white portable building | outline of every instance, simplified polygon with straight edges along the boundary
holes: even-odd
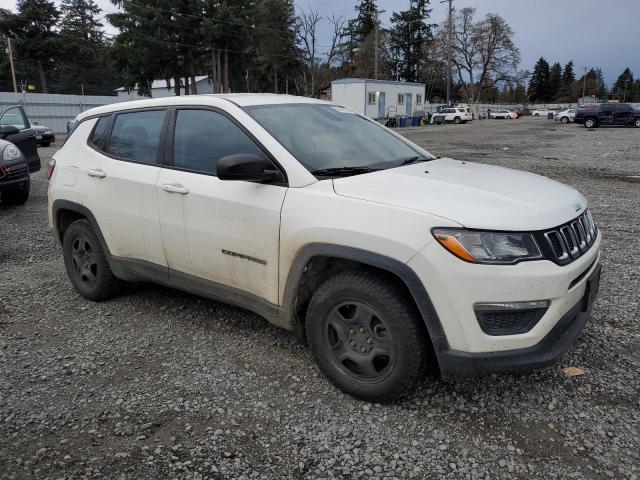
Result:
[[[424,113],[424,106],[425,84],[421,83],[389,81],[385,80],[376,80],[360,78],[346,78],[335,80],[331,84],[331,100],[352,109],[371,118],[378,119],[389,118],[399,116],[411,116]]]

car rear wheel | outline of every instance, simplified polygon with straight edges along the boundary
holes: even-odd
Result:
[[[328,379],[343,391],[356,397],[371,401],[391,401],[403,396],[412,390],[424,376],[428,365],[428,333],[412,305],[401,289],[384,277],[362,271],[347,271],[333,276],[320,286],[309,303],[306,320],[306,333],[311,351],[320,369]]]
[[[0,195],[2,199],[2,202],[8,205],[21,205],[27,202],[29,197],[30,189],[30,178],[20,184],[7,186],[0,189]]]
[[[592,118],[589,118],[584,121],[585,128],[594,128],[598,125],[597,124],[596,120]]]
[[[118,292],[119,280],[115,278],[110,268],[104,251],[93,229],[87,220],[77,220],[70,225],[64,233],[63,244],[64,261],[67,273],[73,286],[83,297],[96,301],[101,301],[112,297]]]
[[[456,124],[460,124],[461,122],[461,118],[459,117],[455,117],[454,119],[454,123]]]

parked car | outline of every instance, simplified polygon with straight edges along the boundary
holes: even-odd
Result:
[[[18,147],[14,144],[5,140],[0,140],[0,198],[3,203],[14,205],[23,204],[28,200],[30,188],[30,181],[29,170],[27,164],[27,160]]]
[[[96,302],[115,296],[122,281],[148,280],[248,308],[307,342],[321,371],[344,392],[372,401],[389,401],[407,393],[421,380],[428,365],[437,366],[444,377],[521,370],[552,363],[573,344],[585,326],[598,288],[601,237],[582,195],[572,188],[537,175],[478,163],[437,157],[374,121],[332,102],[293,96],[230,94],[218,96],[170,97],[107,105],[81,113],[78,125],[49,164],[49,222],[57,240],[61,243],[66,271],[73,286],[83,296]]]
[[[498,110],[500,111],[491,112],[489,116],[492,119],[516,119],[518,118],[518,114],[516,112],[508,110]]]
[[[539,108],[541,109],[536,109],[532,111],[531,115],[535,117],[540,116],[542,116],[547,117],[549,112],[551,112],[553,111],[547,108]]]
[[[473,120],[473,116],[470,108],[466,107],[452,107],[448,108],[443,108],[431,118],[431,123],[442,122],[452,122],[458,124],[467,122]]]
[[[588,128],[594,128],[600,126],[634,126],[640,129],[640,110],[633,107],[633,105],[626,103],[607,103],[603,104],[594,104],[586,106],[577,110],[573,121],[578,124],[582,124]]]
[[[566,109],[559,112],[554,115],[554,121],[558,121],[564,124],[571,122],[573,122],[576,114],[577,109],[569,108],[571,109]]]
[[[36,141],[38,146],[46,147],[55,141],[55,135],[52,129],[46,126],[40,125],[35,121],[31,128],[33,129],[36,134]]]
[[[30,173],[33,173],[40,170],[41,166],[41,162],[37,150],[36,132],[32,129],[28,118],[22,107],[18,105],[8,107],[0,112],[0,139],[6,140],[14,144],[23,154],[27,161]]]

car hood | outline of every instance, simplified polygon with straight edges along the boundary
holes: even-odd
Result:
[[[49,127],[38,125],[34,126],[31,126],[31,129],[36,132],[43,133],[49,130],[51,130],[51,128]]]
[[[575,218],[586,208],[587,201],[577,190],[563,184],[535,174],[489,165],[444,158],[397,168],[337,179],[333,180],[335,192],[339,195],[415,210],[446,218],[469,228],[518,231],[541,230],[557,226]]]

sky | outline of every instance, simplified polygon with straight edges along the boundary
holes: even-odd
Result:
[[[640,0],[453,0],[454,8],[475,7],[479,17],[491,12],[501,15],[515,32],[515,43],[520,48],[522,60],[519,69],[530,70],[541,55],[551,64],[558,62],[563,65],[573,59],[577,77],[582,73],[584,68],[601,67],[609,87],[627,66],[636,76],[640,78],[640,49],[638,45],[638,33],[640,13]],[[353,17],[356,0],[295,0],[297,10],[313,8],[326,17],[332,13],[347,18]],[[409,0],[378,0],[379,9],[387,11],[380,16],[383,26],[389,26],[390,13],[408,8]],[[447,5],[437,0],[431,0],[432,6],[431,23],[441,23],[447,16]],[[321,25],[320,45],[327,45],[330,41],[330,26],[325,19]],[[108,0],[96,0],[105,13],[114,11],[116,7]],[[14,9],[16,0],[0,0],[0,7]]]

